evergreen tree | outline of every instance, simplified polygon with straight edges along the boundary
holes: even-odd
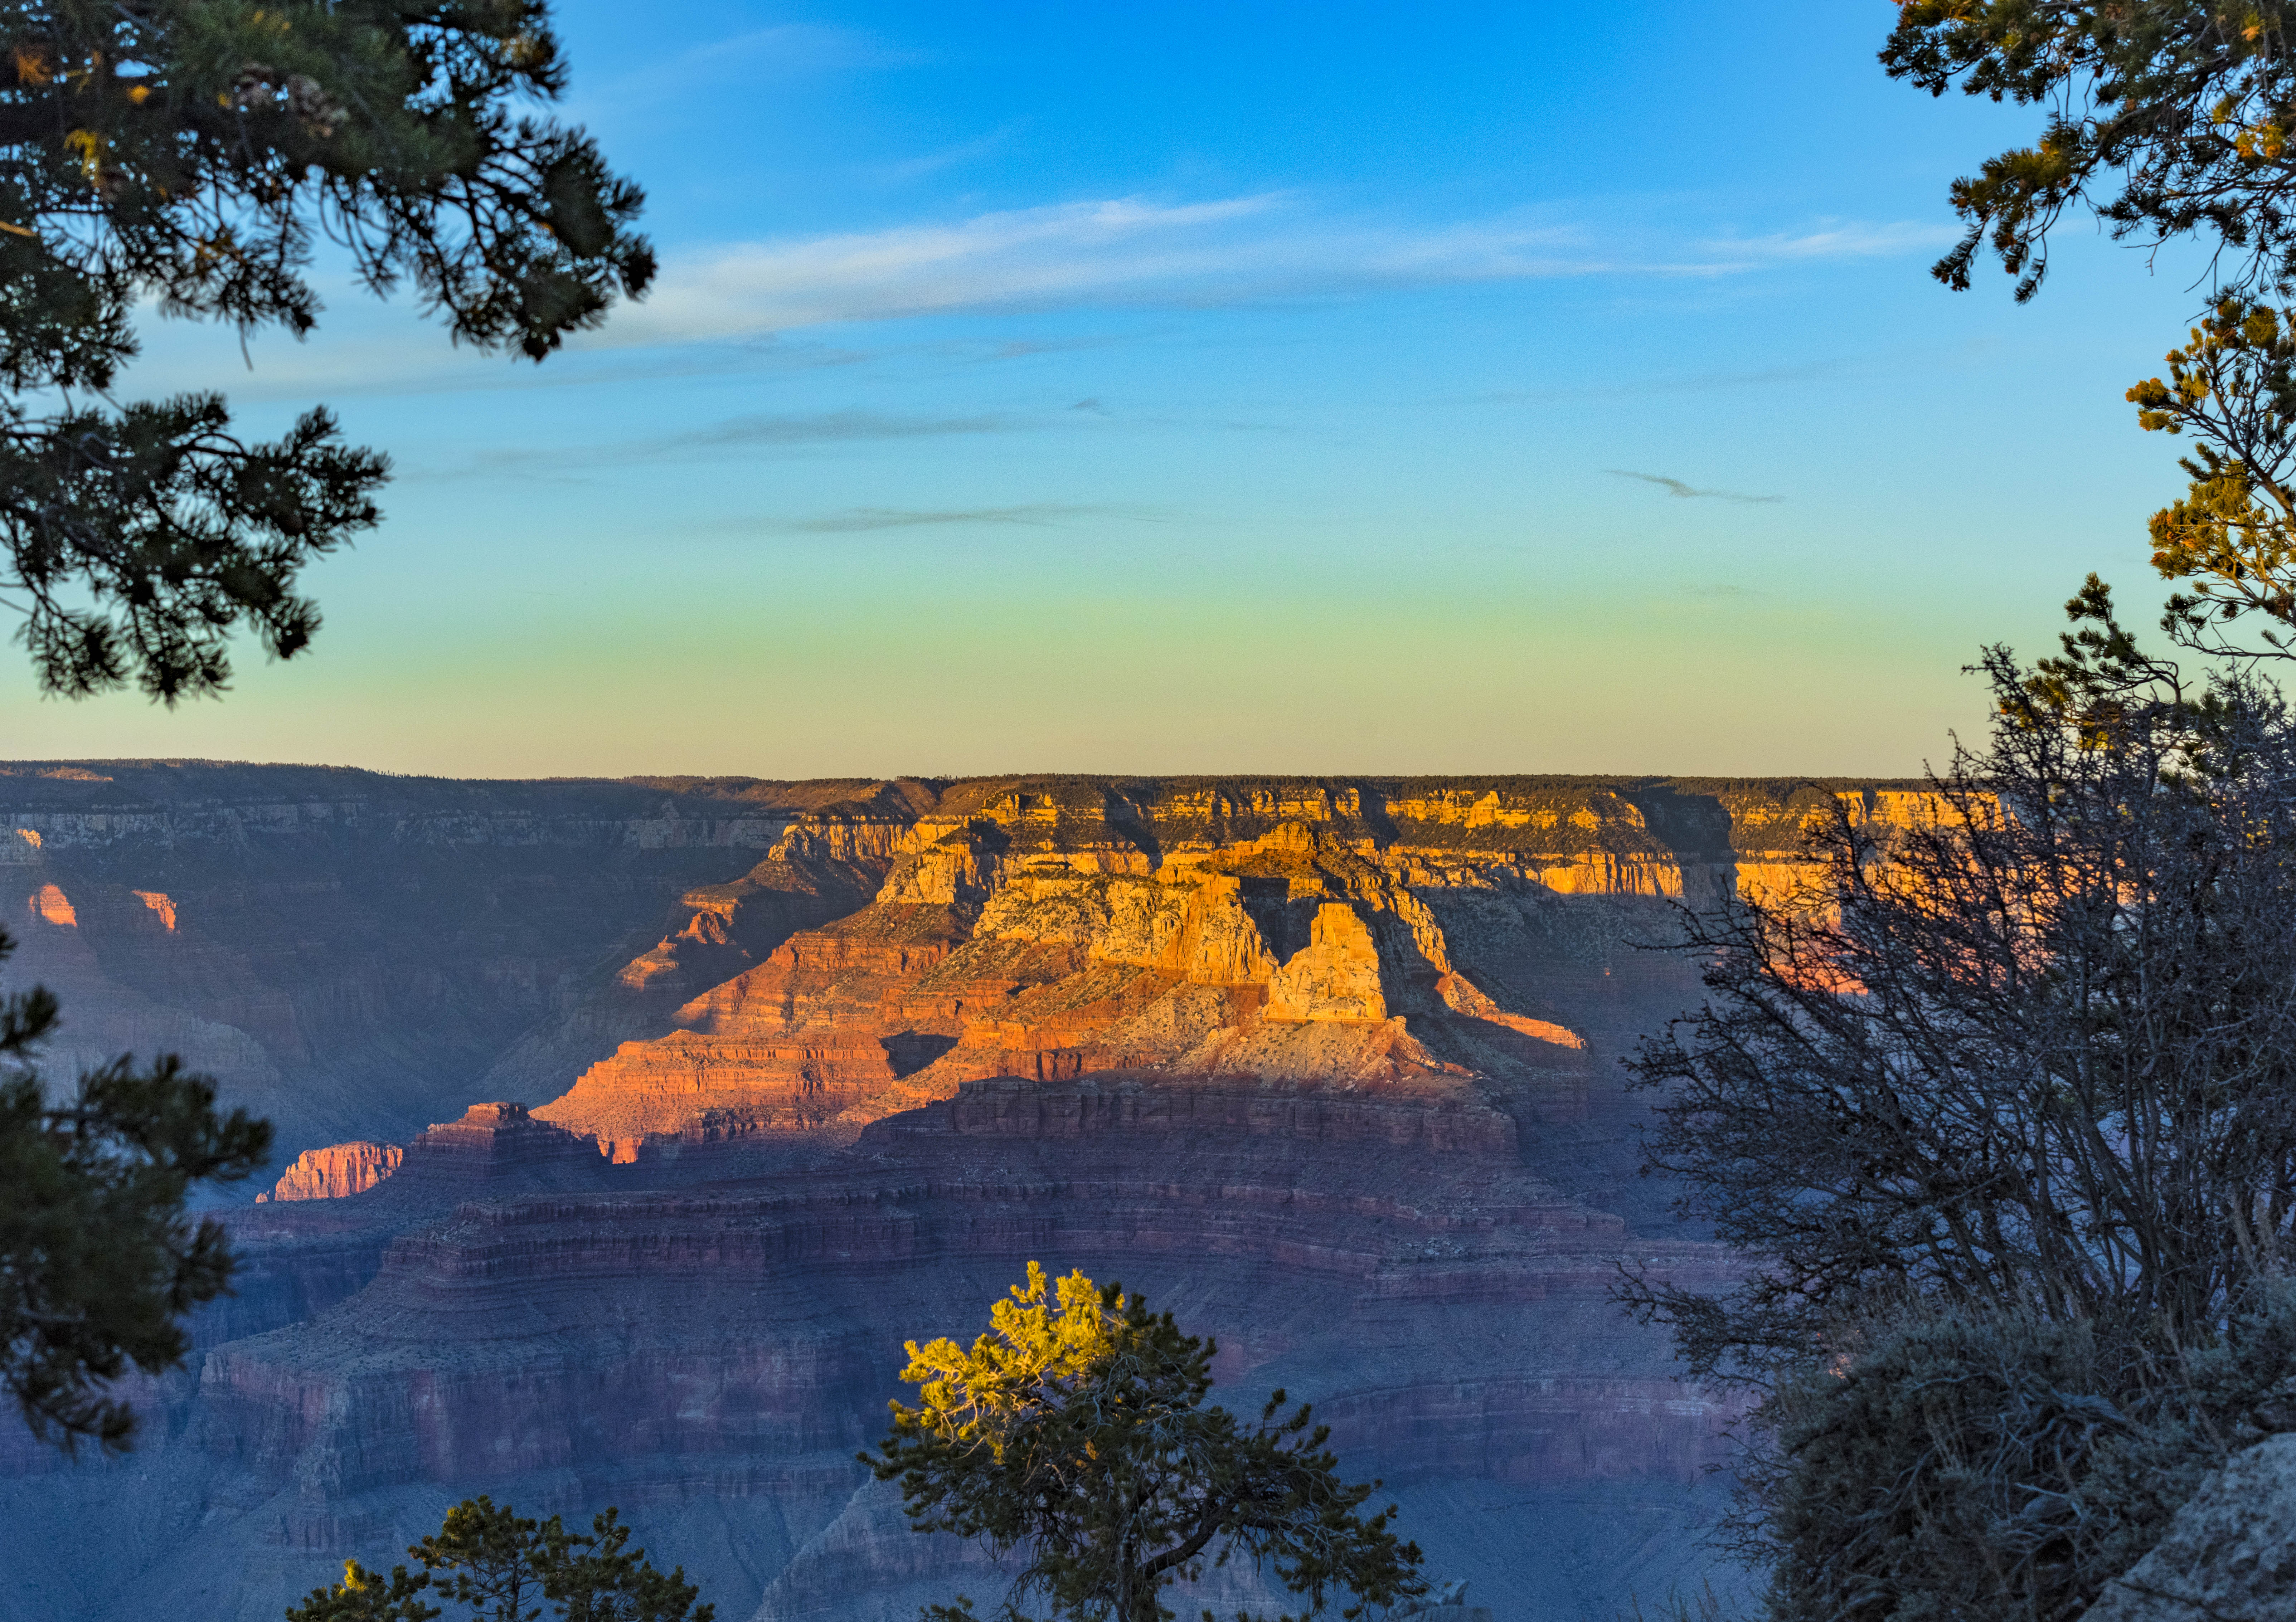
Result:
[[[189,1346],[180,1317],[225,1290],[234,1266],[220,1224],[185,1216],[184,1198],[193,1183],[242,1180],[266,1159],[272,1129],[236,1110],[219,1117],[211,1080],[185,1073],[171,1056],[139,1072],[126,1057],[81,1078],[75,1097],[63,1103],[48,1102],[30,1058],[56,1020],[55,1000],[38,987],[0,1001],[0,1380],[36,1436],[71,1448],[86,1438],[112,1451],[126,1447],[135,1425],[130,1406],[105,1390],[132,1367],[151,1373],[179,1365]],[[13,946],[0,931],[0,960]]]
[[[2152,245],[2190,234],[2212,247],[2218,273],[2231,284],[2284,288],[2296,277],[2296,61],[2284,5],[2219,0],[1900,0],[1897,21],[1880,58],[1887,71],[1939,96],[1951,90],[2048,110],[2038,140],[1986,160],[1977,176],[1953,182],[1950,200],[1969,225],[1964,240],[1937,264],[1934,274],[1955,288],[1967,288],[1973,262],[1988,248],[2016,281],[2018,299],[2031,298],[2046,274],[2048,234],[2069,211],[2093,211],[2116,238]]]
[[[566,75],[542,0],[0,0],[0,601],[15,608],[40,682],[71,697],[131,684],[167,703],[226,686],[228,635],[242,626],[282,659],[308,646],[319,616],[294,589],[299,569],[374,524],[386,458],[341,443],[332,416],[316,407],[275,442],[245,441],[214,393],[119,404],[108,390],[136,348],[130,310],[146,298],[168,315],[307,333],[320,310],[307,273],[324,237],[378,295],[406,283],[461,342],[540,360],[651,280],[652,251],[631,229],[643,198],[582,134],[513,107],[560,95]],[[144,1071],[124,1058],[84,1078],[70,1102],[50,1102],[30,1062],[56,1007],[37,987],[0,1005],[0,1377],[37,1435],[125,1447],[134,1416],[103,1388],[127,1370],[176,1367],[188,1346],[179,1319],[226,1288],[232,1265],[220,1226],[183,1214],[192,1184],[243,1178],[266,1158],[268,1126],[214,1110],[215,1085],[164,1057]]]
[[[307,273],[320,237],[340,248],[364,284],[381,295],[406,282],[461,342],[540,359],[649,283],[654,261],[632,225],[643,198],[582,133],[512,108],[561,94],[566,73],[541,0],[0,0],[0,599],[13,602],[41,684],[71,696],[130,684],[165,701],[218,692],[228,681],[227,635],[242,624],[281,658],[301,651],[319,625],[316,607],[294,590],[299,569],[376,523],[386,458],[342,444],[331,414],[315,407],[279,440],[253,444],[235,435],[218,394],[115,405],[107,390],[135,348],[131,307],[150,298],[167,314],[307,333],[321,309]]]
[[[397,1566],[387,1577],[348,1561],[341,1582],[316,1591],[285,1613],[288,1622],[714,1622],[714,1605],[696,1603],[699,1589],[685,1581],[682,1567],[665,1576],[644,1560],[645,1550],[626,1548],[631,1532],[611,1507],[594,1520],[591,1534],[569,1533],[556,1515],[545,1521],[520,1517],[483,1495],[450,1509],[439,1531],[407,1549],[422,1571]],[[428,1604],[425,1595],[436,1596],[444,1605]]]
[[[919,1386],[918,1406],[893,1403],[893,1426],[878,1455],[860,1455],[882,1480],[898,1480],[913,1529],[977,1537],[997,1558],[1025,1546],[1028,1560],[998,1615],[1020,1622],[1030,1594],[1078,1622],[1167,1622],[1174,1614],[1160,1597],[1169,1585],[1237,1558],[1268,1570],[1315,1615],[1335,1589],[1356,1596],[1344,1617],[1425,1592],[1418,1549],[1390,1532],[1394,1505],[1367,1518],[1357,1512],[1378,1483],[1346,1485],[1306,1405],[1285,1415],[1286,1393],[1275,1391],[1255,1424],[1207,1405],[1214,1342],[1181,1333],[1169,1313],[1152,1315],[1143,1301],[1072,1273],[1053,1285],[1034,1261],[1024,1283],[992,1307],[992,1328],[968,1350],[946,1339],[906,1346],[911,1360],[903,1378]],[[973,1614],[970,1599],[927,1610],[934,1622],[961,1622]]]
[[[2234,1449],[2296,1426],[2296,725],[2256,659],[2296,654],[2296,336],[2271,299],[2296,291],[2296,63],[2283,6],[2198,0],[1903,0],[1882,61],[1894,77],[2047,110],[2040,136],[1951,187],[1968,233],[1934,273],[1957,290],[1988,250],[2030,299],[2045,280],[2049,234],[2070,210],[2091,212],[2119,239],[2152,246],[2190,236],[2211,252],[2218,287],[2188,341],[2128,395],[2144,430],[2193,435],[2186,495],[2152,517],[2153,566],[2176,585],[2162,626],[2210,665],[2202,682],[2140,648],[2095,574],[2072,599],[2061,653],[2023,668],[1998,647],[1984,656],[1997,717],[1987,747],[1956,755],[1921,824],[1882,830],[1844,809],[1808,829],[1817,879],[1799,897],[1727,899],[1686,925],[1705,969],[1707,1004],[1643,1045],[1632,1069],[1659,1097],[1646,1157],[1751,1265],[1741,1287],[1712,1298],[1630,1276],[1620,1292],[1644,1316],[1671,1323],[1693,1372],[1760,1392],[1738,1531],[1772,1578],[1767,1608],[1777,1622],[2072,1622],[2156,1540],[2199,1480]]]
[[[2046,274],[2048,235],[2069,211],[2094,213],[2115,238],[2152,246],[2191,237],[2208,249],[2218,292],[2185,343],[2167,355],[2168,371],[2129,389],[2143,429],[2194,435],[2186,495],[2152,517],[2152,565],[2176,586],[2162,626],[2177,643],[2217,655],[2287,657],[2296,621],[2296,333],[2267,299],[2296,291],[2296,58],[2284,6],[2179,0],[1905,0],[1882,59],[1889,71],[1940,96],[1949,89],[2049,109],[2038,141],[1987,160],[1977,176],[1954,181],[1949,196],[1969,230],[1933,272],[1955,289],[1967,289],[1975,260],[1988,250],[2015,278],[2020,300],[2035,294]],[[2261,635],[2239,641],[2234,620]]]

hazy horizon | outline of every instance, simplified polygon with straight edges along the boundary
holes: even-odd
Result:
[[[340,761],[124,756],[32,758],[0,758],[0,776],[34,776],[72,781],[70,771],[87,768],[210,767],[223,769],[357,772],[401,780],[466,782],[660,784],[674,782],[725,783],[912,782],[931,785],[1010,781],[1075,780],[1124,782],[1418,782],[1551,781],[1560,783],[1612,782],[1672,785],[1734,782],[1765,782],[1890,788],[1926,783],[1930,780],[1918,773],[1895,775],[1797,772],[1734,774],[1654,771],[1585,772],[1556,771],[1497,772],[1473,766],[1408,772],[1316,770],[1275,772],[1257,766],[1160,772],[1070,769],[1021,766],[954,774],[894,772],[876,774],[821,774],[794,777],[743,773],[645,772],[628,774],[549,774],[521,775],[390,771]]]

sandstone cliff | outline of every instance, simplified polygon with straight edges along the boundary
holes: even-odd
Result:
[[[340,1146],[291,1167],[275,1200],[233,1212],[237,1292],[201,1314],[194,1370],[151,1386],[145,1449],[123,1465],[67,1469],[0,1434],[0,1522],[27,1529],[0,1579],[0,1621],[182,1613],[255,1622],[353,1557],[382,1565],[469,1492],[577,1517],[617,1502],[661,1559],[685,1563],[728,1618],[901,1618],[984,1577],[961,1546],[911,1536],[851,1455],[877,1434],[906,1336],[969,1332],[1029,1258],[1123,1282],[1218,1336],[1222,1397],[1248,1405],[1277,1384],[1316,1402],[1351,1471],[1383,1476],[1445,1576],[1471,1577],[1503,1622],[1614,1610],[1702,1573],[1693,1529],[1711,1509],[1732,1402],[1676,1384],[1663,1339],[1620,1317],[1606,1291],[1622,1261],[1718,1286],[1734,1264],[1665,1216],[1666,1189],[1632,1178],[1634,1112],[1614,1061],[1696,992],[1689,965],[1662,953],[1670,901],[1733,886],[1789,894],[1806,820],[1833,808],[1899,825],[1935,813],[1910,786],[1596,780],[1006,779],[964,783],[423,785],[334,774],[95,763],[0,775],[0,901],[95,1053],[123,1036],[195,1049],[258,1109],[285,1100]]]
[[[870,904],[826,926],[793,932],[763,961],[678,1009],[667,1036],[625,1044],[539,1113],[629,1151],[648,1135],[816,1131],[848,1139],[870,1119],[943,1096],[963,1079],[1009,1074],[1051,1079],[1111,1070],[1245,1076],[1312,1085],[1402,1087],[1436,1094],[1487,1082],[1557,1120],[1581,1112],[1590,1048],[1527,963],[1587,956],[1585,935],[1621,925],[1566,910],[1567,897],[1640,907],[1737,881],[1739,866],[1788,869],[1810,795],[1737,793],[1767,821],[1737,819],[1716,799],[1701,818],[1655,791],[1636,799],[1605,788],[1062,782],[954,786],[891,847],[896,859]]]
[[[1562,1016],[1555,994],[1586,964],[1588,933],[1660,935],[1660,905],[1736,886],[1776,899],[1806,882],[1798,847],[1806,823],[1843,803],[1857,820],[1904,824],[1935,813],[1926,791],[1739,784],[1697,795],[1672,785],[1414,784],[1048,780],[952,785],[929,811],[872,848],[887,864],[873,900],[831,922],[791,930],[752,967],[721,954],[722,983],[678,1006],[665,1035],[624,1043],[539,1113],[631,1155],[647,1135],[817,1131],[847,1140],[869,1120],[946,1095],[963,1079],[1009,1074],[1049,1079],[1114,1070],[1242,1076],[1313,1085],[1497,1088],[1549,1121],[1582,1115],[1590,1040]],[[623,971],[630,983],[692,986],[679,943],[725,935],[714,914],[699,913],[688,930]],[[1597,947],[1601,979],[1625,975],[1677,999],[1692,989],[1678,968]],[[1645,1008],[1599,1033],[1606,1057],[1655,1013]]]
[[[258,1201],[342,1198],[366,1191],[397,1170],[405,1154],[398,1146],[358,1141],[303,1151],[279,1178],[267,1196],[258,1195]]]

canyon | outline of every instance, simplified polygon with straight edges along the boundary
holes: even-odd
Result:
[[[972,1335],[1030,1259],[1123,1283],[1218,1341],[1218,1397],[1243,1408],[1279,1386],[1314,1403],[1350,1472],[1381,1478],[1439,1579],[1464,1577],[1501,1622],[1611,1615],[1719,1573],[1697,1539],[1721,1503],[1735,1399],[1676,1382],[1664,1335],[1623,1318],[1608,1296],[1621,1265],[1718,1289],[1736,1266],[1636,1173],[1638,1113],[1618,1061],[1698,995],[1695,965],[1668,951],[1677,905],[1793,890],[1807,819],[1834,808],[1893,823],[1931,814],[1920,784],[1640,779],[1077,778],[475,783],[186,761],[0,764],[0,919],[20,945],[6,982],[48,984],[66,1011],[51,1077],[123,1052],[176,1051],[280,1130],[275,1178],[220,1211],[242,1260],[234,1294],[201,1311],[190,1365],[139,1386],[144,1436],[126,1459],[68,1461],[0,1428],[0,1618],[272,1617],[353,1557],[383,1566],[470,1493],[578,1519],[615,1503],[662,1563],[682,1562],[729,1622],[902,1618],[960,1589],[993,1602],[998,1578],[967,1544],[914,1536],[853,1455],[877,1438],[909,1337]],[[1201,1597],[1231,1609],[1256,1591],[1230,1571]]]

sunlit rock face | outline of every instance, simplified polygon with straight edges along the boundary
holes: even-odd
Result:
[[[340,1198],[365,1192],[398,1169],[405,1152],[398,1146],[359,1141],[303,1151],[279,1178],[267,1196],[258,1195],[258,1200],[294,1200]]]
[[[233,1294],[202,1312],[191,1367],[151,1387],[144,1447],[126,1462],[66,1465],[0,1431],[0,1618],[272,1618],[354,1557],[386,1567],[467,1494],[580,1519],[615,1503],[662,1563],[683,1562],[726,1619],[911,1618],[919,1602],[1003,1592],[965,1545],[913,1535],[852,1455],[880,1435],[908,1337],[972,1334],[1029,1259],[1123,1282],[1218,1340],[1219,1397],[1250,1410],[1277,1386],[1315,1404],[1351,1473],[1383,1478],[1439,1577],[1464,1577],[1502,1622],[1610,1614],[1704,1575],[1695,1528],[1715,1510],[1730,1401],[1675,1383],[1667,1345],[1609,1303],[1619,1265],[1718,1288],[1734,1263],[1667,1217],[1665,1188],[1633,1178],[1636,1113],[1616,1060],[1697,993],[1693,966],[1660,951],[1674,900],[1802,883],[1801,826],[1836,807],[1902,826],[1934,811],[1909,791],[1845,784],[1031,779],[956,783],[462,785],[103,763],[78,778],[0,774],[0,902],[28,969],[59,990],[80,1044],[191,1048],[226,1080],[226,1097],[301,1123],[275,1200],[225,1213],[242,1260]],[[1251,1596],[1250,1577],[1223,1572],[1201,1598],[1227,1612]]]
[[[650,1135],[819,1133],[841,1143],[884,1115],[947,1096],[961,1081],[1005,1074],[1052,1080],[1119,1069],[1439,1093],[1496,1085],[1555,1120],[1583,1115],[1590,1044],[1571,1020],[1601,1024],[1607,1009],[1573,995],[1594,959],[1603,979],[1641,973],[1621,946],[1637,921],[1735,882],[1775,894],[1800,881],[1800,831],[1842,791],[1740,785],[1695,797],[1667,786],[1554,785],[1537,779],[1467,786],[1054,780],[953,786],[898,837],[871,849],[890,865],[870,901],[827,924],[793,930],[766,957],[676,1009],[669,1033],[622,1045],[537,1114],[631,1152]],[[796,828],[759,870],[802,871],[816,836]],[[1904,818],[1910,795],[1857,791],[1855,815]]]

